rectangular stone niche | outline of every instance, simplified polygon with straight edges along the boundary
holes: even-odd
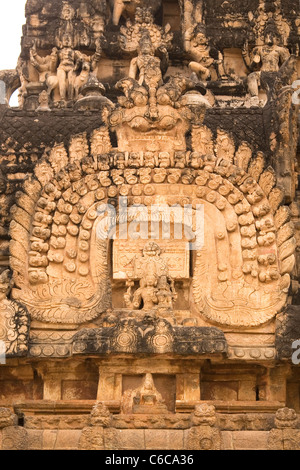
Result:
[[[176,375],[153,374],[153,378],[154,384],[157,390],[162,396],[169,411],[175,412],[176,388]],[[134,390],[141,386],[144,375],[123,375],[122,380],[122,394],[128,390]]]

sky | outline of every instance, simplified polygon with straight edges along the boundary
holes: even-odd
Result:
[[[22,33],[22,25],[25,24],[25,8],[26,0],[1,0],[0,30],[0,70],[9,69],[13,69],[16,67],[18,58],[21,50],[20,44]]]
[[[1,0],[0,30],[0,70],[11,69],[15,69],[16,67],[18,58],[21,51],[21,47],[20,45],[22,33],[22,25],[25,24],[25,8],[26,0]],[[15,93],[11,100],[11,106],[17,106],[17,97]]]

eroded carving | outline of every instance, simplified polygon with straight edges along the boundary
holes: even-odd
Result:
[[[297,415],[295,410],[285,407],[277,410],[275,417],[275,429],[270,430],[268,441],[268,450],[299,450],[299,439],[300,431],[296,429],[297,425]]]
[[[11,273],[7,270],[0,275],[0,340],[6,344],[6,356],[18,356],[26,354],[28,349],[28,341],[30,321],[28,313],[25,307],[22,306],[17,302],[8,299],[8,295],[10,292],[12,285],[12,281],[9,274]]]
[[[195,406],[195,410],[191,417],[191,422],[192,426],[188,432],[187,443],[187,449],[192,450],[221,450],[221,434],[216,425],[216,412],[214,406],[203,403],[203,404]]]

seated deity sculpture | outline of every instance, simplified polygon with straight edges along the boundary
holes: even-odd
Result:
[[[174,281],[169,275],[167,262],[161,256],[161,251],[159,246],[153,242],[148,242],[143,249],[143,256],[137,257],[130,263],[133,270],[128,276],[129,280],[127,282],[128,290],[124,297],[127,308],[140,309],[147,311],[154,309],[164,309],[171,310],[173,307],[173,303],[176,299],[176,294],[174,285]],[[132,288],[134,284],[133,280],[139,279],[140,286],[132,295]]]
[[[122,412],[127,414],[134,413],[148,413],[152,414],[157,413],[168,413],[168,410],[164,400],[163,400],[162,396],[158,391],[155,386],[152,374],[148,373],[145,375],[141,386],[134,390],[126,390],[123,395],[122,400]]]
[[[197,25],[195,29],[190,29],[186,32],[185,39],[185,48],[193,60],[189,64],[190,69],[200,81],[206,81],[211,79],[211,72],[213,67],[215,67],[217,73],[218,79],[226,79],[227,77],[224,69],[223,56],[220,51],[215,51],[209,46],[206,34],[205,27],[202,25]]]
[[[278,44],[280,39],[279,34],[273,24],[268,24],[265,30],[264,37],[264,45],[255,47],[251,53],[249,51],[249,46],[247,41],[245,44],[242,53],[246,65],[251,72],[248,77],[248,87],[251,99],[251,104],[258,105],[259,101],[258,97],[261,84],[261,73],[264,72],[271,73],[278,72],[283,63],[289,58],[290,54],[287,48],[283,47]]]

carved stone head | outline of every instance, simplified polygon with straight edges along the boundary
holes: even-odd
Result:
[[[195,410],[193,414],[192,415],[192,424],[195,426],[203,425],[212,426],[215,424],[216,420],[216,413],[215,408],[213,405],[209,405],[206,403],[202,403],[204,404],[197,405],[195,406]]]
[[[139,42],[138,52],[140,52],[145,55],[148,54],[153,54],[154,52],[154,48],[150,37],[148,33],[144,33],[141,38]]]
[[[63,2],[63,5],[61,13],[61,19],[65,20],[66,21],[70,21],[74,18],[75,14],[75,12],[71,5],[67,2]]]
[[[280,35],[274,22],[275,21],[270,20],[267,24],[265,28],[264,33],[265,44],[271,46],[275,44],[278,44],[280,41],[281,40]]]
[[[10,272],[9,270],[5,270],[0,276],[0,301],[5,299],[8,295],[12,286],[12,281],[10,277]]]
[[[208,42],[206,34],[206,29],[204,25],[199,24],[194,29],[192,37],[195,44],[193,45],[207,45]]]
[[[101,402],[97,402],[94,406],[91,413],[90,421],[92,426],[98,426],[109,427],[109,426],[111,422],[111,415],[107,407]]]
[[[7,408],[0,408],[0,429],[2,429],[9,426],[14,426],[16,423],[16,415],[15,415]]]
[[[63,49],[64,48],[72,48],[73,46],[73,39],[71,34],[70,34],[67,33],[62,36],[62,41],[61,41]]]

